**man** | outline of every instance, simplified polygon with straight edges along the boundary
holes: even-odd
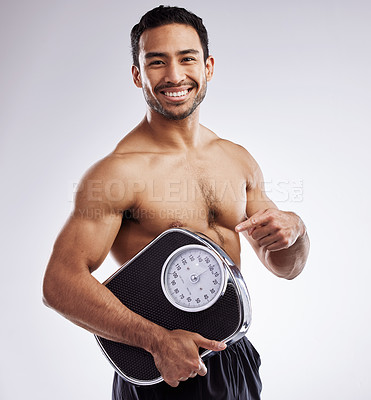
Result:
[[[260,363],[259,355],[246,338],[225,349],[225,344],[182,330],[169,331],[141,317],[128,309],[90,274],[100,266],[110,250],[119,264],[123,264],[159,234],[168,228],[177,226],[204,233],[224,248],[238,266],[240,265],[239,231],[246,237],[264,265],[275,275],[288,279],[296,277],[304,267],[309,249],[309,242],[304,224],[296,214],[279,210],[263,191],[263,178],[259,166],[244,148],[221,138],[199,123],[200,104],[205,97],[207,84],[213,76],[214,58],[209,55],[207,33],[200,18],[181,8],[160,6],[144,15],[131,32],[133,59],[132,75],[135,85],[142,89],[147,105],[146,115],[136,128],[124,137],[113,152],[93,166],[83,178],[76,196],[75,208],[56,241],[44,278],[44,302],[78,325],[105,338],[143,348],[151,353],[165,382],[149,387],[135,387],[115,375],[112,399],[260,399],[261,384],[258,371]],[[198,355],[199,346],[219,352],[204,364]]]

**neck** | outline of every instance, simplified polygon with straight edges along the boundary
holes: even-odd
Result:
[[[164,148],[168,147],[175,150],[184,150],[195,147],[199,144],[200,140],[199,108],[197,108],[191,115],[184,119],[180,120],[168,120],[158,113],[150,109],[148,109],[145,117],[142,122],[142,126],[147,130],[153,140],[159,145]]]

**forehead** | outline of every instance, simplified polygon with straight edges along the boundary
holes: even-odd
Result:
[[[170,24],[148,29],[144,31],[140,38],[139,45],[139,52],[141,56],[149,52],[159,52],[174,53],[180,50],[191,49],[199,50],[202,55],[202,46],[197,32],[192,26],[181,24]]]

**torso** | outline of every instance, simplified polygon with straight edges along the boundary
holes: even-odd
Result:
[[[139,152],[133,159],[133,168],[136,172],[134,180],[127,185],[127,189],[136,191],[136,206],[123,212],[122,224],[111,250],[113,255],[119,264],[123,264],[163,231],[172,227],[183,227],[190,230],[203,233],[220,245],[239,266],[240,262],[240,244],[238,235],[233,228],[245,218],[246,202],[247,171],[239,160],[238,151],[231,142],[225,141],[213,134],[212,139],[205,146],[190,153],[154,152]],[[119,146],[115,153],[122,151]]]

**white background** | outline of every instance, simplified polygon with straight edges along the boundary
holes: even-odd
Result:
[[[262,356],[263,400],[322,400],[369,399],[370,345],[370,304],[368,290],[371,279],[369,255],[370,223],[369,146],[371,98],[370,68],[371,6],[367,0],[257,1],[202,1],[177,2],[202,17],[209,31],[211,53],[216,57],[216,72],[202,107],[201,122],[223,137],[242,144],[254,155],[263,170],[269,194],[281,209],[296,211],[305,220],[311,239],[311,251],[306,270],[294,281],[279,280],[263,268],[247,244],[243,249],[243,271],[253,301],[254,317],[248,336]],[[110,398],[112,371],[95,343],[93,336],[42,305],[41,298],[42,276],[57,234],[71,210],[74,185],[89,166],[112,150],[116,143],[144,116],[145,102],[131,81],[129,31],[142,14],[160,3],[152,1],[84,0],[2,0],[0,16],[1,73],[0,77],[1,181],[1,329],[0,398],[6,400],[30,399],[45,400],[80,399],[101,400]],[[98,277],[103,280],[115,269],[112,258],[107,258]]]

